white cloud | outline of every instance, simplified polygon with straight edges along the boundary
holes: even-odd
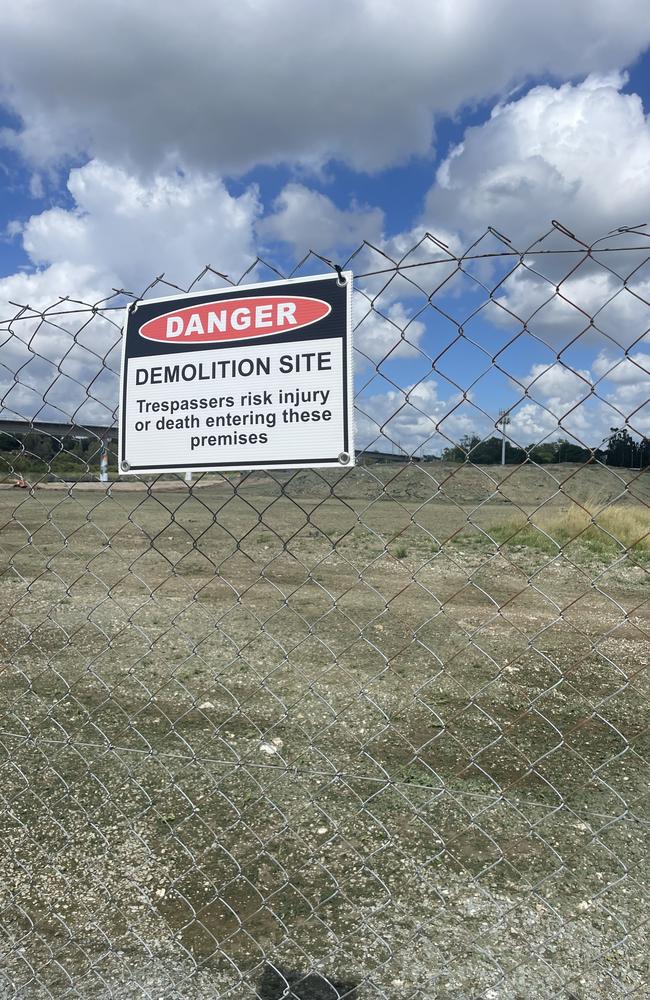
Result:
[[[0,322],[6,321],[16,316],[21,306],[30,306],[35,309],[44,309],[55,304],[68,294],[74,297],[78,295],[88,302],[96,302],[110,294],[110,288],[104,284],[94,266],[90,264],[80,264],[63,261],[40,270],[30,271],[19,271],[0,279]]]
[[[56,306],[57,299],[54,294],[47,302],[53,307],[37,318],[30,309],[7,323],[0,323],[0,402],[5,413],[25,419],[32,417],[51,420],[70,419],[77,414],[92,423],[110,423],[116,408],[122,311],[94,314],[72,302],[64,302]],[[53,267],[45,277],[55,278],[61,271]],[[85,287],[91,298],[100,298],[89,285]],[[19,291],[34,292],[33,286]],[[39,291],[45,295],[45,285]]]
[[[41,412],[44,400],[61,412],[45,409],[51,419],[72,414],[83,404],[85,420],[108,420],[116,402],[120,313],[111,320],[76,312],[76,302],[60,302],[64,296],[94,304],[111,295],[111,289],[123,287],[139,294],[163,270],[173,283],[187,286],[208,263],[238,277],[254,256],[254,224],[260,209],[254,187],[235,199],[218,178],[202,174],[158,173],[146,182],[120,168],[95,160],[71,172],[68,187],[75,203],[72,209],[55,208],[32,217],[22,229],[23,245],[35,267],[0,279],[0,321],[8,321],[19,312],[12,302],[46,311],[47,321],[27,317],[12,322],[10,338],[1,335],[8,323],[0,324],[0,393],[7,408],[24,417]],[[161,284],[154,294],[167,294],[170,290]],[[213,276],[210,284],[223,284],[223,280]],[[63,309],[68,315],[50,315]]]
[[[88,284],[89,269],[104,292],[117,282],[138,292],[158,273],[165,271],[177,284],[189,283],[207,262],[219,270],[238,272],[248,264],[253,256],[253,225],[259,211],[256,190],[252,188],[237,198],[231,196],[219,178],[201,173],[180,174],[175,172],[158,173],[146,182],[118,167],[95,160],[69,173],[68,188],[74,200],[73,209],[53,208],[29,219],[23,230],[23,245],[33,263],[41,268],[55,265],[73,274],[78,268],[79,280]],[[78,283],[58,285],[58,293],[79,295]],[[45,285],[42,269],[31,276],[34,287]]]
[[[573,275],[569,273],[581,260],[580,256],[549,255],[541,259],[532,257],[526,258],[526,263],[537,271],[521,268],[513,272],[498,289],[495,300],[505,311],[492,311],[493,321],[514,329],[524,322],[532,334],[556,348],[579,337],[582,344],[605,341],[610,349],[617,345],[626,348],[645,340],[650,326],[650,279],[645,271],[625,285],[624,276],[647,255],[647,251],[640,254],[601,254],[599,259],[611,269],[621,266],[623,274],[618,275],[601,267],[594,261],[583,263]],[[539,273],[542,269],[547,272],[544,276]]]
[[[610,371],[617,360],[602,354],[594,359],[591,369],[573,369],[560,363],[550,365],[534,364],[526,375],[519,379],[516,388],[521,393],[520,384],[528,391],[524,400],[514,407],[507,430],[508,437],[515,443],[524,446],[536,442],[570,436],[577,442],[589,446],[599,446],[607,437],[612,426],[625,426],[628,421],[631,430],[641,433],[650,432],[650,413],[637,412],[650,397],[650,377],[642,378],[643,359],[650,360],[646,355],[638,354],[639,367],[624,359],[617,368]],[[633,368],[637,374],[635,381],[631,377]]]
[[[441,400],[437,382],[432,378],[418,385],[406,386],[403,391],[392,390],[365,394],[357,400],[356,429],[358,447],[367,447],[383,451],[398,450],[412,455],[420,448],[426,453],[438,452],[452,441],[458,442],[465,435],[473,432],[477,425],[477,414],[458,406],[461,398],[457,395]]]
[[[582,415],[574,412],[559,422],[559,414],[550,412],[538,404],[531,402],[520,406],[512,416],[511,421],[507,428],[507,438],[515,446],[526,447],[532,444],[568,437],[573,438],[574,442],[587,445],[597,443],[593,441],[593,435],[586,436],[588,428],[583,419],[579,419]]]
[[[360,169],[374,170],[430,150],[434,115],[456,113],[460,107],[504,93],[514,84],[535,75],[576,76],[630,64],[650,40],[650,9],[645,0],[549,0],[544,4],[523,4],[518,0],[492,0],[487,10],[484,0],[412,0],[406,13],[402,4],[388,0],[362,0],[343,9],[296,0],[242,0],[234,4],[187,0],[181,8],[170,0],[155,4],[91,3],[6,0],[0,9],[0,98],[22,122],[17,130],[5,129],[5,139],[36,165],[51,163],[68,154],[86,154],[109,161],[158,169],[167,159],[222,173],[245,170],[259,163],[296,162],[315,167],[334,157]]]
[[[599,354],[593,364],[594,377],[604,379],[598,387],[598,392],[628,420],[630,429],[650,437],[650,355],[641,351],[636,351],[621,359],[604,353]]]
[[[431,226],[438,222],[472,234],[481,232],[491,223],[523,248],[546,231],[554,217],[582,238],[595,238],[620,225],[645,222],[650,196],[650,127],[638,95],[623,93],[624,75],[591,76],[578,85],[537,86],[520,99],[497,105],[486,123],[466,130],[462,141],[443,162],[427,198],[424,221]]]
[[[639,351],[632,353],[625,357],[610,356],[603,351],[595,358],[592,367],[595,376],[599,378],[605,377],[608,381],[620,385],[630,385],[636,387],[648,382],[650,378],[650,354]]]
[[[465,245],[492,225],[512,238],[515,246],[524,249],[551,228],[551,219],[557,218],[580,237],[594,239],[621,225],[646,222],[650,198],[650,126],[638,95],[623,93],[624,77],[619,74],[592,76],[578,84],[537,86],[520,98],[498,105],[484,124],[466,130],[462,141],[440,166],[420,223],[434,233],[447,233],[443,238],[457,254],[461,236]],[[436,296],[436,303],[456,314],[448,299],[473,289],[478,300],[494,289],[494,298],[482,318],[515,334],[525,328],[530,350],[536,350],[529,334],[558,349],[580,338],[580,344],[600,350],[641,345],[650,331],[650,274],[647,249],[633,252],[624,248],[645,243],[644,236],[612,237],[606,242],[621,251],[607,254],[598,250],[587,260],[581,246],[558,232],[545,241],[540,249],[562,249],[570,253],[544,254],[529,253],[520,267],[516,257],[492,257],[467,263]],[[453,266],[439,265],[415,269],[410,273],[429,293]],[[507,250],[495,237],[490,236],[472,252]],[[468,273],[484,282],[485,292],[471,282]],[[400,298],[407,300],[407,290],[400,288]],[[505,278],[511,266],[517,269]]]
[[[419,353],[418,347],[426,331],[426,325],[415,315],[409,315],[404,304],[398,301],[386,306],[384,316],[373,310],[368,300],[356,291],[353,297],[354,346],[358,349],[357,362],[367,360],[377,363],[389,358],[393,360],[400,358],[416,357]]]
[[[301,184],[289,183],[273,203],[273,212],[258,223],[257,232],[262,238],[282,241],[291,245],[298,259],[311,249],[323,254],[338,250],[343,251],[345,256],[352,252],[365,240],[375,241],[381,238],[384,222],[384,215],[382,209],[359,206],[353,203],[348,210],[338,208],[330,198]]]
[[[533,365],[528,373],[512,384],[522,401],[513,409],[507,431],[508,437],[521,447],[546,438],[553,439],[565,436],[569,432],[581,441],[594,443],[591,434],[594,410],[591,394],[592,381],[590,372],[584,369],[574,370],[560,363],[549,365],[539,363]]]
[[[535,364],[519,381],[530,390],[528,397],[522,396],[513,408],[507,430],[507,438],[514,446],[527,447],[537,443],[565,438],[588,447],[600,447],[609,435],[611,426],[627,426],[635,433],[650,434],[650,407],[643,405],[649,396],[650,382],[616,385],[610,392],[605,385],[599,386],[599,395],[592,395],[589,390],[597,377],[585,368],[575,371],[561,364],[545,365]],[[426,453],[439,453],[452,442],[458,443],[467,434],[487,438],[498,433],[492,420],[458,393],[441,399],[439,385],[433,377],[420,385],[372,393],[371,386],[357,401],[357,433],[359,446],[415,454],[420,448]],[[476,400],[480,407],[486,400]]]
[[[589,395],[592,387],[591,375],[589,371],[584,369],[576,370],[559,363],[548,366],[543,364],[535,364],[522,382],[530,397],[544,402],[552,409],[555,405],[558,409],[571,405]]]
[[[549,410],[534,402],[529,402],[517,408],[507,429],[508,438],[513,444],[523,447],[536,443],[566,438],[580,445],[593,448],[600,447],[608,437],[612,427],[626,427],[635,434],[650,435],[650,411],[636,412],[640,404],[633,406],[619,395],[609,395],[605,398],[582,402],[576,401],[575,407],[566,406],[561,413],[557,408]]]

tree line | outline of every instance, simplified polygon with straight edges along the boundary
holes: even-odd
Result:
[[[0,472],[22,472],[94,474],[98,472],[102,446],[96,438],[79,435],[69,436],[59,439],[48,434],[30,430],[23,434],[0,432]],[[611,428],[609,436],[601,447],[591,449],[563,438],[518,448],[506,440],[505,461],[508,465],[521,464],[529,460],[541,464],[602,462],[611,466],[634,468],[647,468],[650,464],[650,437],[634,438],[626,428]],[[502,437],[494,435],[484,440],[473,434],[464,436],[458,444],[445,448],[441,455],[425,455],[422,460],[440,460],[459,463],[469,461],[478,464],[500,464],[502,456]],[[110,450],[109,469],[116,472],[116,461],[112,445]],[[367,454],[379,461],[382,455],[373,452]],[[387,459],[399,460],[399,456],[386,455]]]
[[[650,465],[650,438],[634,439],[627,429],[610,428],[610,434],[601,447],[591,448],[579,445],[566,439],[559,439],[518,448],[506,440],[505,451],[505,464],[521,464],[529,460],[541,464],[602,462],[611,466],[633,468],[644,468]],[[483,439],[476,435],[465,435],[458,444],[445,448],[442,455],[444,461],[455,462],[470,461],[477,464],[501,464],[503,441],[501,435]]]
[[[0,433],[0,474],[33,472],[43,474],[50,472],[59,475],[63,473],[75,473],[79,475],[98,473],[100,458],[103,448],[97,438],[79,434],[66,436],[60,439],[49,434],[30,430],[24,433],[6,432]],[[115,468],[115,458],[110,455],[110,466]]]

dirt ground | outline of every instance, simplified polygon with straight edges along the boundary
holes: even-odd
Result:
[[[497,1000],[650,997],[647,919],[650,796],[648,555],[611,543],[607,551],[578,542],[555,553],[493,540],[491,534],[516,513],[608,501],[648,509],[649,474],[594,466],[478,467],[432,464],[367,466],[343,473],[298,472],[204,477],[197,486],[104,487],[0,491],[2,628],[1,633],[0,997],[255,998],[265,964],[356,983],[358,998]]]

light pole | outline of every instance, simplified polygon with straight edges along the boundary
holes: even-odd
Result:
[[[511,422],[507,410],[499,410],[499,417],[496,423],[501,426],[502,434],[501,466],[505,466],[506,462],[506,426]]]

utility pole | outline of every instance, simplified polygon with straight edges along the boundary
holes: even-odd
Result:
[[[502,434],[501,466],[505,466],[506,462],[506,426],[511,422],[507,410],[499,410],[499,418],[496,423],[501,426]]]

